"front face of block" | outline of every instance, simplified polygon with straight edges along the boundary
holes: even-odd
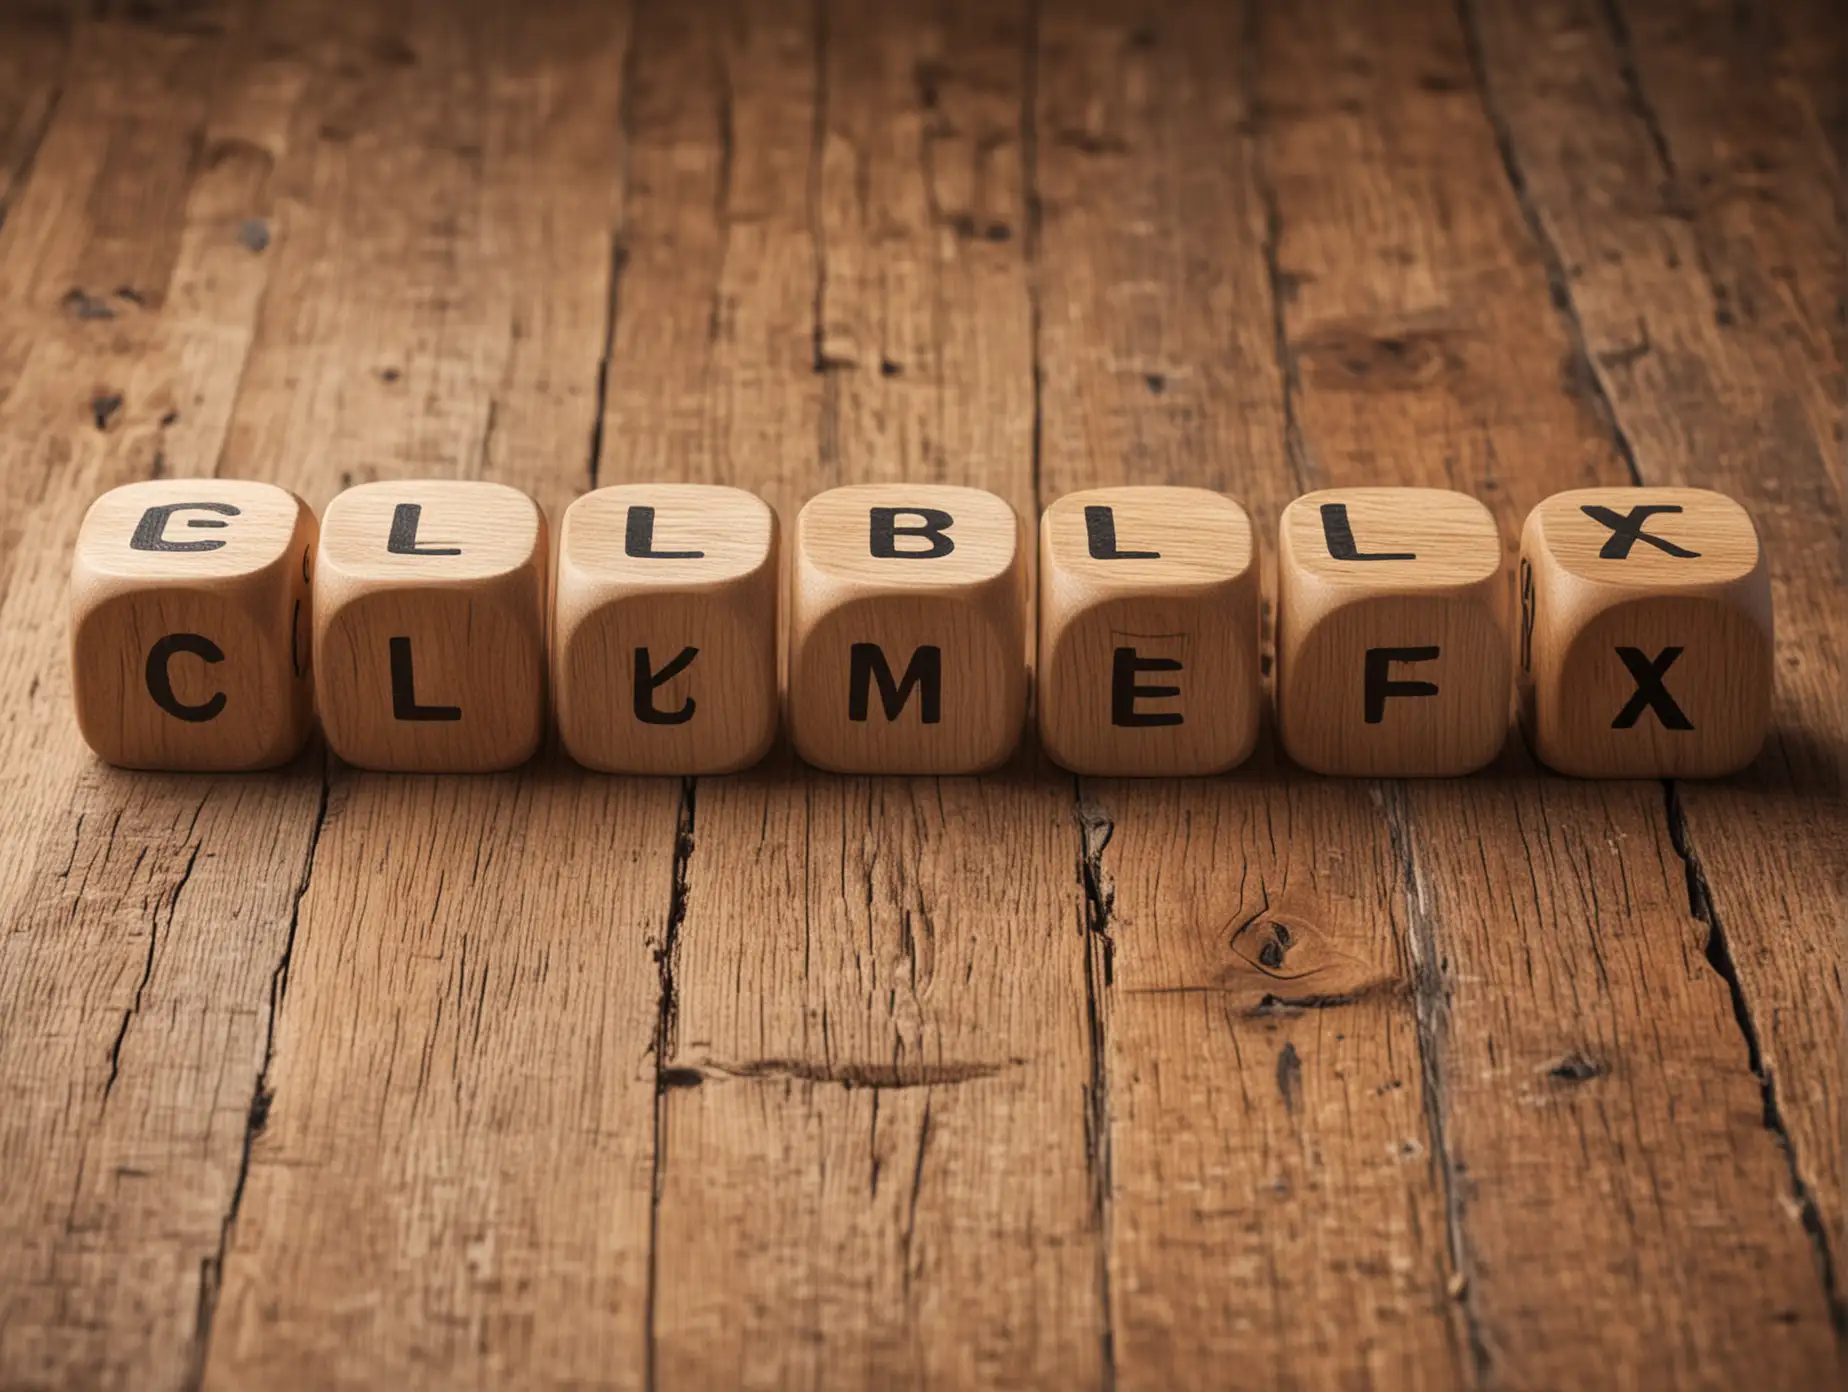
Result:
[[[108,762],[134,769],[229,770],[269,767],[289,760],[301,746],[312,724],[309,588],[317,528],[312,512],[288,491],[267,484],[207,479],[130,484],[102,496],[90,509],[80,530],[72,576],[73,685],[78,725],[87,743]]]
[[[1703,489],[1615,488],[1574,491],[1549,498],[1531,513],[1524,530],[1520,574],[1522,614],[1519,647],[1523,717],[1539,759],[1562,773],[1603,777],[1711,777],[1734,772],[1753,761],[1769,729],[1774,671],[1770,579],[1751,519],[1732,499]]]
[[[774,738],[777,719],[777,531],[775,514],[758,497],[739,490],[705,485],[653,484],[607,487],[580,498],[567,510],[561,527],[554,617],[553,686],[561,739],[572,758],[592,768],[613,772],[690,775],[727,772],[758,762]]]
[[[1004,500],[980,490],[940,485],[863,485],[832,490],[813,499],[798,517],[790,600],[788,721],[795,748],[808,763],[839,772],[943,774],[981,771],[1005,760],[1017,744],[1026,709],[1025,578],[1020,522]]]
[[[544,714],[544,591],[547,559],[545,519],[533,501],[514,489],[490,483],[443,480],[365,484],[336,496],[324,518],[316,579],[316,692],[324,733],[334,751],[358,767],[392,771],[467,772],[509,768],[531,757],[542,735]]]
[[[1495,758],[1507,734],[1511,684],[1505,582],[1500,534],[1488,511],[1468,496],[1442,490],[1367,488],[1313,492],[1290,503],[1280,519],[1277,705],[1281,740],[1293,761],[1320,773],[1355,776],[1448,776],[1471,772]]]
[[[1074,772],[1103,776],[1186,775],[1219,772],[1244,761],[1256,741],[1261,701],[1259,587],[1252,526],[1242,507],[1223,495],[1192,488],[1124,487],[1069,494],[1047,507],[1041,529],[1038,719],[1042,741],[1052,758]]]

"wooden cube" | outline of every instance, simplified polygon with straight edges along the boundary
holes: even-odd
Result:
[[[287,761],[299,750],[312,726],[310,582],[317,528],[313,513],[298,497],[272,484],[206,478],[158,480],[127,485],[104,494],[89,508],[78,537],[72,575],[72,677],[78,726],[88,745],[109,762],[129,768],[172,770],[264,769]]]
[[[1753,761],[1769,730],[1774,677],[1771,580],[1752,520],[1738,503],[1719,493],[1689,488],[1598,488],[1559,493],[1532,511],[1524,527],[1519,577],[1522,612],[1518,662],[1524,723],[1538,758],[1563,774],[1609,777],[1714,777],[1737,771]]]
[[[428,480],[363,484],[336,496],[324,515],[315,582],[316,694],[327,743],[344,759],[363,768],[392,771],[467,772],[509,768],[529,758],[540,742],[544,724],[544,656],[547,531],[544,514],[528,496],[507,486],[477,481]]]
[[[1488,510],[1468,496],[1442,489],[1352,488],[1310,493],[1286,506],[1280,521],[1276,697],[1281,742],[1294,762],[1320,773],[1357,776],[1442,776],[1469,773],[1496,758],[1509,726],[1511,683],[1507,586],[1500,533]]]
[[[553,689],[561,740],[572,757],[589,767],[610,772],[694,775],[732,771],[760,761],[774,739],[778,717],[777,658],[777,518],[764,501],[740,489],[694,484],[643,484],[603,488],[579,498],[565,513],[560,530],[552,650]]]
[[[1077,773],[1112,776],[1209,774],[1231,768],[1249,756],[1257,737],[1261,702],[1259,574],[1252,523],[1238,503],[1219,493],[1183,487],[1118,487],[1068,494],[1046,508],[1040,530],[1038,721],[1043,745],[1054,760]]]
[[[809,763],[838,772],[944,774],[977,772],[1005,761],[1016,747],[1026,712],[1026,573],[1021,522],[1005,500],[983,491],[957,486],[884,484],[837,488],[811,499],[798,517],[791,579],[787,719],[795,748]]]

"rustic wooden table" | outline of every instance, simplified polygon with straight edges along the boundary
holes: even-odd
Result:
[[[48,0],[0,20],[0,1384],[10,1387],[622,1385],[1822,1386],[1840,1376],[1848,1325],[1843,1016],[1843,18],[1834,5],[1500,0],[1280,3],[667,4],[105,0],[73,24]],[[1713,485],[1747,502],[1774,558],[1780,631],[1777,736],[1750,776],[1720,784],[1577,783],[1540,775],[1520,747],[1470,781],[1383,785],[1310,778],[1266,751],[1233,777],[1187,782],[1075,782],[1036,757],[979,781],[833,778],[792,764],[686,784],[585,774],[553,753],[504,778],[361,776],[314,750],[275,776],[132,776],[98,765],[77,739],[64,652],[66,571],[79,515],[100,490],[147,476],[215,473],[283,482],[319,507],[356,479],[433,474],[502,479],[557,510],[595,483],[669,477],[743,484],[784,510],[849,479],[942,479],[993,488],[1029,514],[1062,491],[1129,480],[1201,484],[1238,493],[1267,529],[1297,491],[1363,481],[1454,486],[1484,499],[1509,532],[1550,491],[1628,479]]]

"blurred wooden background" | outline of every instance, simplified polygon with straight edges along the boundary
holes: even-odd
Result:
[[[1848,1325],[1843,1000],[1843,13],[1830,1],[1529,0],[958,4],[127,0],[40,3],[0,11],[0,1386],[21,1387],[545,1386],[1822,1386],[1840,1377]],[[1118,481],[1195,483],[1237,493],[1266,530],[1297,491],[1356,482],[1450,485],[1486,500],[1508,531],[1549,491],[1633,479],[1725,488],[1757,517],[1777,571],[1779,731],[1751,775],[1721,785],[1587,784],[1540,776],[1515,740],[1495,772],[1459,783],[1369,785],[1304,776],[1266,750],[1234,777],[1190,782],[1075,782],[1033,753],[984,780],[838,779],[791,764],[685,785],[584,774],[553,753],[504,778],[357,775],[313,751],[273,777],[135,777],[97,765],[76,736],[64,653],[66,568],[82,509],[118,482],[211,472],[280,481],[319,506],[353,480],[430,474],[502,479],[558,510],[597,482],[676,477],[752,487],[783,511],[843,480],[939,479],[993,488],[1029,515],[1059,492]]]

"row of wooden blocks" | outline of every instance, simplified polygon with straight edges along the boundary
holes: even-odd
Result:
[[[1005,500],[974,488],[864,484],[826,491],[801,509],[788,566],[781,565],[777,515],[753,494],[711,485],[641,484],[596,489],[566,509],[554,556],[544,512],[520,491],[483,481],[365,483],[335,497],[320,522],[293,493],[262,483],[207,479],[143,482],[110,491],[91,507],[78,541],[73,580],[73,687],[83,737],[107,761],[139,769],[251,769],[291,759],[318,715],[330,748],[358,767],[405,771],[486,771],[520,764],[541,744],[549,690],[563,747],[589,768],[655,775],[739,770],[766,754],[783,714],[796,752],[818,767],[845,772],[969,773],[1008,759],[1029,716],[1031,670],[1044,749],[1064,767],[1096,775],[1206,775],[1239,765],[1257,742],[1262,701],[1260,547],[1248,515],[1228,496],[1186,487],[1121,487],[1067,495],[1044,510],[1035,601],[1025,525]],[[1773,679],[1771,587],[1753,523],[1731,498],[1691,488],[1591,489],[1554,495],[1528,516],[1513,587],[1497,523],[1474,498],[1438,489],[1360,488],[1310,493],[1283,510],[1277,540],[1274,706],[1285,752],[1311,771],[1354,776],[1459,775],[1486,765],[1504,746],[1517,676],[1528,739],[1546,765],[1582,776],[1717,776],[1750,763],[1767,732]]]

